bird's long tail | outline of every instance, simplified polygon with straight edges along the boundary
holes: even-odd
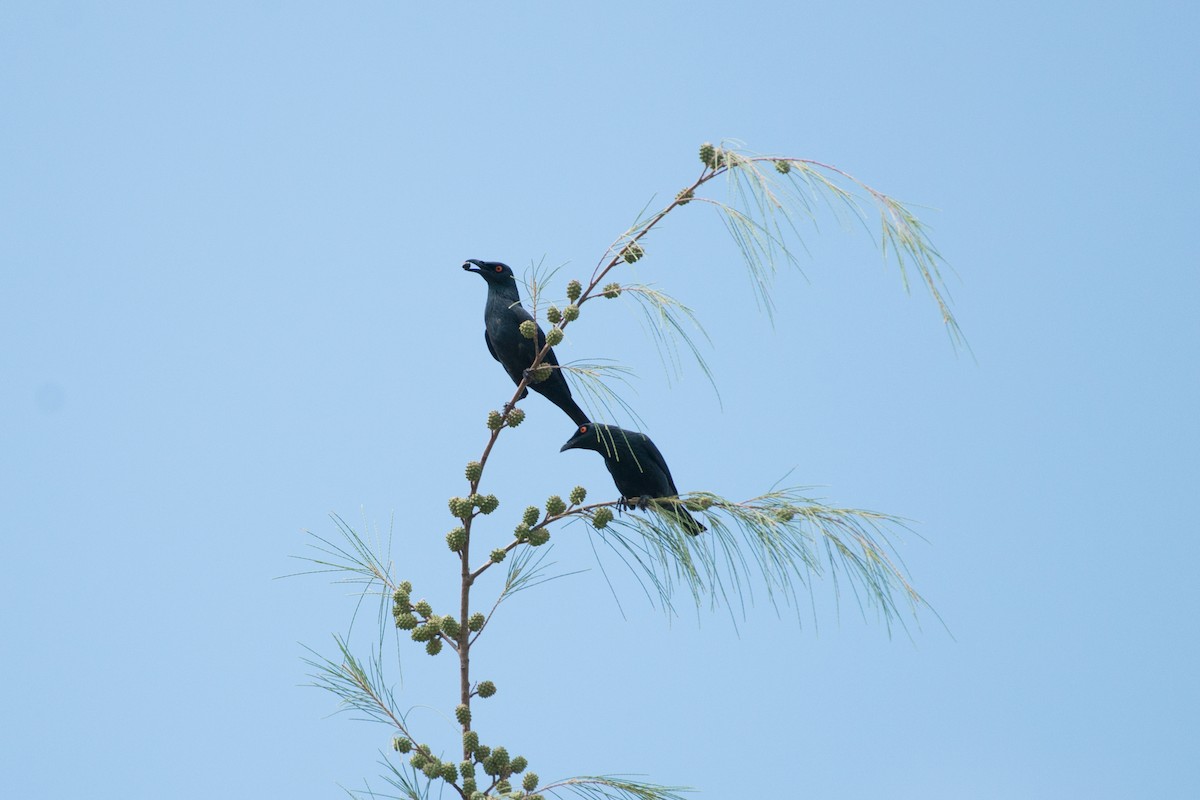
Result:
[[[559,396],[547,397],[572,419],[577,426],[589,423],[590,419],[580,406],[569,395],[565,397]]]

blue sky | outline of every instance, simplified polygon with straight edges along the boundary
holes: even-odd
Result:
[[[475,715],[546,778],[619,771],[699,788],[701,797],[767,796],[951,798],[1188,796],[1197,792],[1197,528],[1188,510],[1197,476],[1200,316],[1192,189],[1200,179],[1195,10],[1190,4],[608,4],[602,5],[204,4],[17,2],[0,5],[0,479],[6,512],[3,586],[5,796],[330,797],[373,776],[388,730],[332,716],[334,698],[306,687],[303,643],[328,652],[353,613],[353,597],[318,578],[275,579],[297,570],[311,531],[331,535],[330,512],[393,534],[398,571],[436,604],[455,594],[444,498],[464,491],[461,468],[483,448],[484,415],[512,391],[481,342],[483,282],[457,268],[465,257],[564,266],[560,277],[582,277],[647,202],[662,202],[696,175],[698,143],[734,137],[754,150],[830,161],[917,208],[951,268],[950,293],[974,356],[954,352],[927,296],[909,295],[862,231],[823,217],[804,232],[802,270],[779,273],[774,326],[757,311],[749,280],[715,214],[691,206],[652,237],[635,273],[688,303],[706,326],[719,399],[694,365],[669,382],[637,318],[617,304],[600,305],[570,330],[560,358],[615,357],[638,372],[630,398],[684,489],[750,497],[786,476],[834,503],[883,510],[915,521],[900,549],[916,584],[939,612],[897,637],[819,582],[801,623],[760,601],[734,629],[723,612],[667,618],[644,602],[631,578],[610,567],[611,590],[578,526],[554,536],[556,570],[587,570],[512,599],[475,654],[476,670],[501,688]],[[527,424],[501,443],[493,465],[498,543],[523,506],[582,482],[597,499],[614,491],[598,457],[557,451],[571,425],[540,397],[529,398]],[[433,741],[453,742],[454,666],[405,647],[397,690]]]

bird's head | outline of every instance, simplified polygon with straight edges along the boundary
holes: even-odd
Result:
[[[514,281],[514,273],[510,267],[500,262],[490,262],[473,259],[469,259],[461,265],[464,270],[474,272],[481,275],[484,279],[490,283],[508,284]]]
[[[575,432],[561,448],[559,452],[564,452],[569,449],[586,449],[604,453],[607,449],[601,439],[601,432],[605,430],[607,426],[597,424],[590,422],[585,422],[576,428]],[[612,438],[610,433],[607,438]]]

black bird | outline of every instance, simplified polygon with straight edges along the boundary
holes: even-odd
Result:
[[[572,437],[561,447],[560,452],[570,449],[588,449],[600,453],[626,505],[631,498],[639,498],[638,507],[652,506],[654,498],[678,498],[678,492],[664,458],[652,440],[644,434],[609,425],[588,423],[580,424]],[[679,503],[655,505],[659,510],[672,516],[688,534],[697,535],[707,529]]]
[[[515,383],[519,384],[539,351],[545,344],[545,336],[540,326],[537,326],[536,344],[522,335],[519,330],[520,323],[534,319],[521,304],[513,271],[506,264],[470,259],[462,265],[463,269],[480,274],[488,284],[488,294],[484,312],[485,326],[485,339],[489,352],[504,368]],[[553,367],[549,377],[539,383],[530,383],[530,388],[544,396],[566,413],[578,426],[589,422],[588,416],[573,399],[568,383],[558,366],[557,359],[552,348],[541,363]],[[522,400],[528,393],[527,389],[521,396]]]

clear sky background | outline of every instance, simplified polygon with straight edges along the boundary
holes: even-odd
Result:
[[[333,697],[307,687],[303,643],[330,654],[355,601],[323,578],[275,579],[300,569],[309,531],[332,535],[331,511],[385,533],[393,516],[398,570],[438,606],[454,596],[456,562],[445,549],[446,497],[466,491],[460,470],[485,444],[484,418],[513,388],[482,345],[483,281],[458,269],[464,257],[565,266],[560,278],[582,277],[647,202],[662,203],[696,175],[698,144],[731,136],[754,150],[827,160],[917,207],[950,266],[953,302],[974,355],[954,351],[927,295],[909,294],[864,232],[824,217],[805,232],[803,270],[779,273],[774,327],[760,314],[738,253],[711,210],[691,205],[653,236],[635,274],[686,301],[706,325],[719,399],[694,364],[669,383],[645,332],[620,302],[592,305],[559,350],[562,359],[616,357],[639,373],[629,396],[683,488],[746,498],[787,477],[834,503],[884,510],[915,521],[901,548],[914,581],[937,610],[899,636],[818,581],[813,610],[779,615],[760,597],[736,629],[723,612],[664,616],[609,562],[610,589],[580,525],[554,536],[557,571],[586,571],[517,596],[475,653],[475,672],[501,688],[475,712],[484,735],[526,755],[542,777],[624,772],[699,788],[701,797],[1106,798],[1197,796],[1199,533],[1194,516],[1200,400],[1200,298],[1194,189],[1200,182],[1199,14],[1190,3],[654,3],[557,4],[67,3],[0,3],[0,482],[5,517],[0,575],[3,657],[0,795],[8,797],[333,797],[375,775],[388,730],[336,716]],[[502,543],[523,506],[582,482],[596,499],[616,494],[598,456],[557,452],[571,424],[539,396],[528,399],[526,425],[501,441],[488,487],[502,498],[489,534]],[[431,742],[453,744],[454,666],[406,646],[396,689]]]

